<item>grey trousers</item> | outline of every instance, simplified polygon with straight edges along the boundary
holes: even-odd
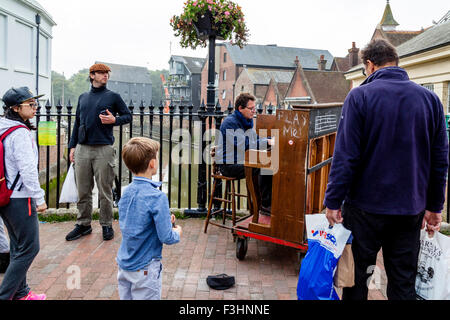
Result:
[[[10,200],[10,203],[4,207],[0,207],[0,215],[6,225],[10,239],[11,256],[10,263],[0,286],[0,300],[20,299],[28,294],[30,290],[27,284],[26,277],[28,270],[39,251],[40,247],[39,240],[39,228],[38,217],[34,200],[27,198],[15,198]]]
[[[9,246],[9,242],[5,231],[3,219],[0,216],[0,253],[9,253],[10,250]]]
[[[77,145],[75,152],[75,163],[74,167],[79,199],[77,206],[79,211],[77,221],[79,225],[87,226],[91,224],[93,207],[92,197],[92,193],[94,186],[94,177],[96,182],[98,190],[98,195],[100,204],[99,213],[100,226],[112,226],[113,216],[113,195],[112,191],[115,175],[114,171],[115,165],[114,157],[115,153],[113,146],[107,145],[96,146],[84,145]]]
[[[141,270],[133,272],[123,270],[119,267],[117,279],[118,279],[118,288],[120,300],[161,300],[162,282],[162,264],[160,260],[152,260],[148,266]]]

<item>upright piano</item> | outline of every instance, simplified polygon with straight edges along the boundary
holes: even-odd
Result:
[[[269,151],[247,150],[245,159],[246,179],[250,199],[249,204],[252,217],[247,229],[251,232],[299,244],[305,243],[305,214],[321,213],[324,209],[323,203],[334,149],[337,130],[341,117],[342,103],[330,103],[332,104],[301,105],[293,106],[292,110],[277,110],[275,115],[258,115],[256,122],[256,129],[259,136],[275,137],[275,145]],[[258,179],[252,175],[253,168],[259,168],[264,171],[273,173],[271,214],[270,219],[259,214],[260,203]]]

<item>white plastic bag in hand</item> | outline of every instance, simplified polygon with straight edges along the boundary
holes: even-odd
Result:
[[[418,264],[418,270],[416,278],[416,293],[419,299],[432,300],[450,300],[450,237],[444,235],[438,232],[434,233],[433,237],[430,238],[425,230],[421,230],[420,249]]]
[[[71,164],[64,182],[61,192],[59,203],[77,203],[79,199],[78,197],[78,193],[75,178],[75,173],[74,171],[73,164]]]

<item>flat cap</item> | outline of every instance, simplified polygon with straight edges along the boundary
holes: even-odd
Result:
[[[98,63],[91,66],[89,71],[91,72],[89,73],[100,72],[111,72],[111,68],[106,65],[101,63]]]

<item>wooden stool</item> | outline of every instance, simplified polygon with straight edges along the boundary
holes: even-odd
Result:
[[[232,226],[234,227],[236,224],[236,198],[240,199],[242,197],[248,198],[248,196],[246,195],[236,193],[235,184],[236,180],[238,182],[241,180],[236,178],[231,177],[227,177],[221,174],[219,169],[215,162],[215,147],[211,147],[212,165],[212,177],[214,181],[210,197],[204,232],[207,233],[208,224],[215,225],[221,227],[228,228],[225,223],[226,223],[226,217],[230,215],[227,212],[227,210],[231,204],[231,212]],[[222,224],[220,224],[210,221],[212,212],[211,213],[214,201],[218,201],[224,204],[222,208],[214,212],[214,214],[223,213]],[[225,181],[225,196],[220,198],[215,196],[216,188],[219,181]]]

